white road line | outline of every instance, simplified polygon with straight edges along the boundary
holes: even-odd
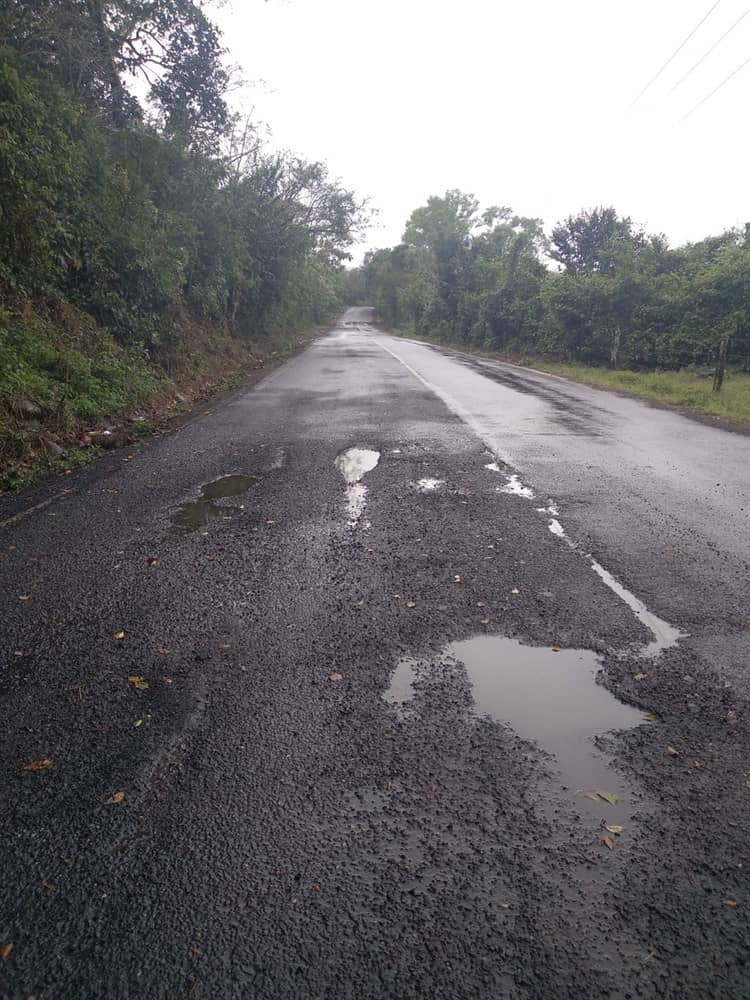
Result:
[[[60,493],[32,507],[22,511],[0,522],[0,529],[14,525],[33,513],[45,508],[53,503],[57,500],[65,498],[66,494]]]
[[[650,657],[658,656],[662,651],[675,645],[685,634],[653,613],[630,591],[595,559],[588,553],[586,559],[605,585],[615,593],[633,612],[635,616],[653,635],[654,639],[643,648],[643,655]],[[396,359],[417,379],[444,402],[453,413],[466,422],[492,453],[496,455],[496,446],[485,437],[475,418],[459,403],[448,394],[431,383],[391,349],[379,342],[382,349]],[[523,485],[515,474],[509,477],[508,491],[528,499],[533,498],[533,491]],[[559,520],[552,518],[547,526],[554,535],[562,538],[570,547],[579,552],[577,545],[571,541]],[[550,508],[540,508],[540,513],[557,512],[556,506],[550,501]]]

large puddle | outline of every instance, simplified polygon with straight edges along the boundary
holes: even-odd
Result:
[[[581,812],[606,819],[611,824],[629,818],[638,799],[631,788],[608,765],[607,758],[597,749],[593,738],[606,732],[634,727],[644,722],[643,713],[618,701],[607,689],[595,682],[600,659],[590,650],[563,650],[526,646],[510,638],[481,636],[449,645],[443,663],[453,659],[464,666],[473,691],[474,711],[511,727],[518,736],[535,742],[552,755],[565,793]],[[431,681],[431,666],[406,659],[399,663],[384,698],[402,710],[408,705],[418,715],[420,698]],[[440,674],[442,684],[446,675],[444,670]]]
[[[214,501],[225,498],[241,496],[257,481],[256,477],[240,475],[227,475],[203,486],[199,498],[180,505],[175,513],[173,520],[177,527],[187,530],[196,530],[219,518],[230,518],[236,515],[241,508],[229,505],[220,505]]]

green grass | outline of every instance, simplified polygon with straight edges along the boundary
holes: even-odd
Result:
[[[48,409],[59,408],[62,419],[94,421],[101,417],[115,415],[151,398],[167,387],[167,380],[145,361],[137,349],[127,350],[119,346],[108,336],[85,330],[76,338],[62,336],[48,321],[32,316],[0,314],[0,405],[12,410],[14,399],[29,399]]]
[[[38,462],[27,467],[17,467],[8,469],[4,471],[0,470],[0,493],[24,489],[45,478],[52,475],[62,475],[82,466],[89,464],[102,453],[102,449],[95,446],[84,448],[74,448],[67,450],[61,458],[52,461]]]

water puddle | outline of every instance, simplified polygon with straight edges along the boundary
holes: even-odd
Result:
[[[509,478],[505,486],[499,488],[500,492],[508,494],[515,495],[528,499],[534,499],[534,491],[529,487],[525,486],[517,475],[513,474]]]
[[[354,447],[343,451],[336,457],[335,462],[336,467],[347,483],[346,497],[347,503],[348,523],[350,527],[355,527],[359,522],[364,512],[366,502],[367,488],[361,481],[364,475],[374,469],[379,462],[380,452],[374,450]]]
[[[173,522],[177,527],[191,531],[206,526],[213,520],[221,518],[232,518],[241,508],[219,504],[214,501],[242,495],[257,481],[257,477],[238,475],[227,475],[203,486],[199,498],[180,505],[174,515]]]
[[[445,480],[433,478],[422,478],[416,484],[417,490],[421,492],[432,492],[445,484]]]
[[[622,703],[595,680],[601,661],[591,650],[553,650],[548,647],[531,647],[509,638],[484,635],[448,645],[442,664],[453,660],[464,667],[472,689],[475,713],[511,727],[519,737],[535,742],[553,757],[566,797],[579,812],[614,823],[623,822],[631,816],[639,797],[609,765],[606,757],[597,749],[593,738],[615,730],[629,729],[644,722],[643,712]],[[420,699],[434,678],[444,684],[447,673],[438,666],[407,658],[400,660],[383,698],[398,709],[401,718],[418,717]],[[603,791],[613,802],[596,794]]]

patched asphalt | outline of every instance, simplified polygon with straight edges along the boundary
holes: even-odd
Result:
[[[0,498],[0,522],[51,500],[0,530],[1,896],[0,987],[3,1000],[118,998],[675,998],[747,998],[749,815],[747,534],[721,549],[730,534],[686,501],[684,519],[657,475],[651,500],[643,480],[628,487],[607,394],[554,398],[478,373],[469,361],[377,334],[363,311],[350,311],[338,328],[251,389],[237,394],[166,437],[128,449],[21,498]],[[477,715],[468,671],[445,651],[451,642],[493,635],[519,640],[554,658],[557,650],[591,650],[601,658],[600,683],[643,714],[642,725],[598,736],[591,748],[627,799],[627,810],[564,782],[553,756],[500,720]],[[640,655],[652,635],[591,569],[591,552],[651,609],[687,634],[655,659]],[[494,429],[460,417],[443,401],[469,373],[499,390]],[[377,465],[363,475],[356,519],[336,457],[353,446],[381,453]],[[418,676],[406,705],[386,698],[395,668],[408,660]],[[208,485],[228,476],[249,476],[247,491],[218,498]],[[221,513],[187,522],[177,512],[207,497]],[[567,701],[540,684],[536,697],[564,718]],[[532,500],[502,490],[514,472],[537,493]],[[570,441],[523,443],[523,432],[551,438],[556,420]],[[548,531],[550,498],[556,502],[567,540]],[[650,510],[656,527],[637,534],[639,504]],[[706,446],[701,475],[710,478],[717,449]],[[659,420],[688,420],[634,403]],[[723,478],[741,484],[748,471],[732,467]],[[446,384],[431,389],[437,355]],[[683,537],[670,559],[665,540]],[[693,557],[713,544],[714,560]],[[592,472],[575,456],[591,453]]]

